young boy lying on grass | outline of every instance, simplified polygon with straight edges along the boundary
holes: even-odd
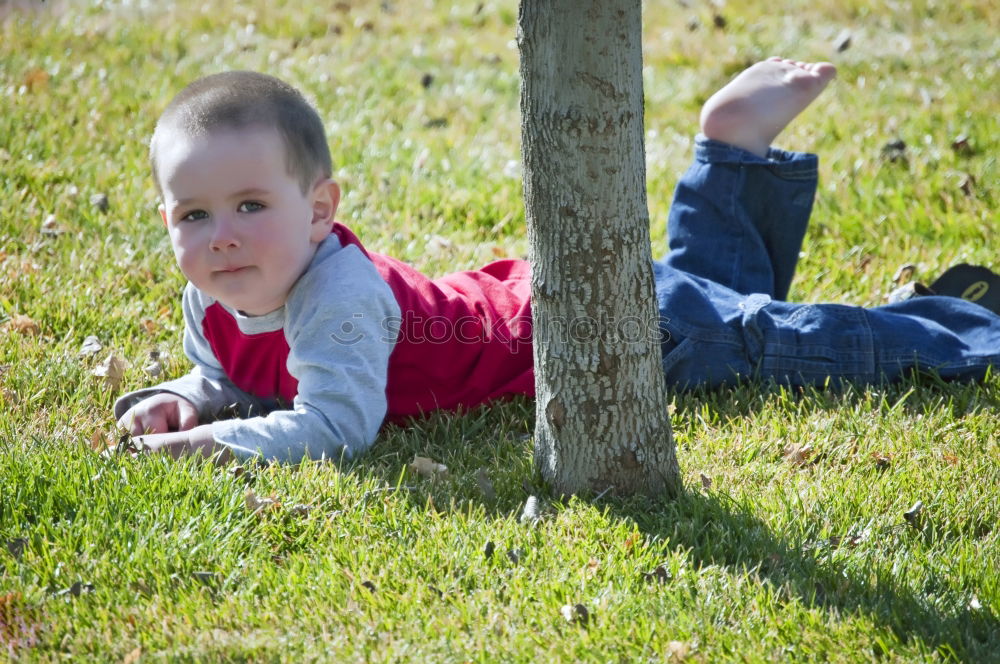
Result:
[[[528,263],[513,259],[432,280],[399,261],[366,250],[354,233],[334,220],[341,192],[331,177],[331,161],[321,119],[297,91],[271,76],[231,71],[197,80],[179,93],[160,117],[150,145],[153,174],[162,196],[161,212],[180,268],[189,281],[183,295],[184,349],[195,368],[182,378],[124,395],[114,406],[120,424],[140,437],[144,451],[297,461],[305,457],[351,458],[370,447],[384,419],[397,420],[438,409],[467,409],[508,395],[533,395]],[[727,383],[742,378],[773,380],[781,384],[868,383],[895,378],[915,369],[935,370],[944,378],[978,378],[1000,360],[1000,316],[958,297],[926,296],[876,308],[785,303],[818,184],[816,156],[769,147],[781,130],[817,97],[835,74],[835,66],[774,58],[751,66],[709,99],[702,111],[694,163],[678,183],[669,218],[670,253],[654,265],[665,376],[672,389]],[[241,418],[212,420],[234,403]]]

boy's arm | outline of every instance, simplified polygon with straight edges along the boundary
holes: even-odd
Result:
[[[201,296],[192,285],[188,283],[183,295],[184,333],[183,345],[185,354],[194,365],[192,371],[182,377],[128,393],[120,397],[114,405],[114,417],[128,428],[129,411],[142,401],[158,394],[169,393],[184,398],[196,407],[200,420],[205,421],[210,419],[221,411],[235,405],[242,416],[266,412],[266,405],[238,388],[229,380],[202,333],[202,323],[204,316],[204,305],[201,300]]]
[[[213,422],[212,429],[215,442],[226,446],[239,458],[261,455],[266,459],[296,463],[307,456],[311,459],[352,457],[366,450],[373,443],[387,411],[386,384],[389,357],[396,340],[400,311],[392,292],[370,261],[357,248],[348,246],[314,262],[298,282],[286,302],[285,334],[290,347],[287,369],[298,381],[298,392],[291,410],[276,410],[264,417]]]

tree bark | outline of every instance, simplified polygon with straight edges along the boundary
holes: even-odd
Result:
[[[618,494],[676,494],[682,486],[669,421],[652,271],[645,180],[640,0],[520,0],[518,37],[521,59],[521,121],[525,203],[532,262],[533,334],[537,403],[534,459],[544,478],[558,494],[611,490]]]

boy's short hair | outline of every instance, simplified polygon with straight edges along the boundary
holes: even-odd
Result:
[[[307,192],[320,176],[328,178],[332,176],[332,163],[324,127],[319,115],[298,90],[277,78],[252,71],[231,71],[211,75],[195,80],[177,94],[162,113],[150,142],[150,161],[157,189],[161,190],[157,167],[157,146],[167,129],[176,129],[195,136],[222,130],[238,130],[253,126],[276,129],[285,146],[288,172],[299,180],[303,193]]]

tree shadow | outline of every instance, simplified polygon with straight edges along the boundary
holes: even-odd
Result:
[[[720,566],[735,574],[751,573],[777,590],[783,601],[795,599],[808,608],[818,608],[837,616],[859,612],[890,630],[904,643],[919,641],[948,659],[972,662],[996,661],[1000,647],[1000,623],[991,609],[985,606],[973,609],[966,605],[950,609],[934,606],[930,593],[925,595],[905,586],[890,569],[874,564],[860,572],[838,556],[839,547],[851,547],[848,536],[814,543],[793,543],[776,536],[768,526],[747,509],[723,495],[686,490],[676,500],[657,503],[654,508],[631,501],[609,501],[609,514],[615,518],[631,520],[648,537],[669,541],[670,550],[685,550],[694,569],[710,566]],[[876,657],[889,656],[876,639],[869,646]],[[862,649],[866,644],[852,644],[855,648]],[[922,537],[921,533],[913,530],[913,537]]]
[[[894,633],[903,643],[920,643],[946,659],[974,662],[1000,661],[1000,622],[990,606],[969,606],[968,598],[943,600],[936,594],[957,595],[959,591],[945,581],[917,592],[878,553],[878,546],[857,543],[850,534],[821,541],[792,541],[778,535],[752,511],[752,505],[713,491],[695,491],[688,488],[674,500],[653,501],[591,496],[590,502],[607,510],[610,517],[635,523],[651,541],[668,541],[670,551],[686,551],[692,567],[719,566],[733,574],[751,573],[776,590],[784,602],[794,601],[832,614],[862,614]],[[487,518],[507,518],[518,511],[528,494],[544,496],[546,490],[533,472],[528,444],[535,414],[530,399],[480,410],[462,416],[436,415],[409,428],[392,429],[372,455],[354,466],[354,471],[390,485],[398,483],[400,465],[416,454],[425,454],[445,463],[460,480],[445,490],[452,506],[472,503],[483,508]],[[956,417],[985,410],[998,412],[998,385],[948,383],[920,375],[902,383],[864,390],[768,389],[750,385],[704,393],[694,392],[676,397],[677,417],[683,418],[708,403],[720,419],[750,416],[764,399],[795,399],[806,412],[856,408],[876,402],[881,410],[905,409],[915,415],[944,408]],[[937,538],[970,535],[905,523],[895,528],[900,537],[923,538],[929,545]],[[496,480],[495,497],[487,497],[473,478],[482,467]],[[435,492],[433,485],[416,483],[409,495],[415,505],[425,505]],[[891,656],[875,638],[869,646],[874,657]],[[857,556],[869,556],[859,566]]]

